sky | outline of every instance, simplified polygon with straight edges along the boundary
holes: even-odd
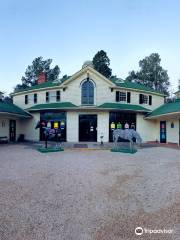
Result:
[[[0,0],[0,90],[7,94],[13,91],[16,84],[21,83],[21,78],[24,74],[26,67],[31,64],[34,58],[41,56],[45,59],[50,58],[54,60],[52,66],[59,65],[61,72],[60,78],[65,74],[70,75],[81,69],[83,62],[92,59],[96,52],[102,49],[106,51],[110,61],[113,73],[122,78],[126,78],[130,70],[139,70],[138,61],[155,52],[159,53],[161,58],[161,64],[168,72],[171,84],[170,91],[176,91],[180,74],[180,13],[179,15],[180,4],[180,0],[73,0],[31,0],[27,1],[21,0]]]

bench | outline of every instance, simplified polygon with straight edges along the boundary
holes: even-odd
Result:
[[[1,137],[0,138],[0,143],[8,143],[8,141],[9,141],[7,136],[3,136]]]

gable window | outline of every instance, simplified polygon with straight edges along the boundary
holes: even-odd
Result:
[[[130,92],[126,92],[116,91],[116,102],[126,102],[130,103],[131,93]]]
[[[59,102],[60,100],[60,91],[58,91],[60,90],[56,91],[56,101]]]
[[[25,104],[28,104],[28,95],[25,95]]]
[[[148,102],[151,106],[149,99],[150,100],[148,95],[140,94],[139,97],[139,103],[142,104],[148,104]],[[151,103],[152,101],[152,96],[151,98]]]
[[[35,93],[34,96],[34,103],[37,103],[37,93]]]
[[[88,79],[84,82],[83,83],[81,89],[81,102],[82,104],[93,105],[94,103],[94,84]]]

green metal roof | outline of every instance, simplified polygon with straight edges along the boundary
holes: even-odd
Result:
[[[134,83],[129,81],[119,80],[116,78],[112,78],[114,79],[110,79],[116,86],[124,88],[133,89],[143,91],[154,93],[164,95],[164,93],[157,91],[149,87],[147,87],[143,85],[138,83]]]
[[[73,108],[78,107],[70,102],[58,102],[60,103],[55,103],[39,104],[35,105],[30,108],[27,109],[27,111],[35,111],[39,110],[54,109],[60,109]]]
[[[18,93],[26,91],[39,90],[39,89],[48,88],[60,86],[63,82],[70,78],[70,76],[66,78],[63,78],[59,79],[59,83],[58,81],[50,81],[35,85],[22,90],[16,91],[15,94]]]
[[[174,102],[165,104],[159,107],[146,116],[146,118],[154,118],[158,116],[164,115],[172,113],[176,113],[179,112],[180,114],[180,99],[176,99],[176,101]]]
[[[10,103],[7,103],[0,101],[0,113],[5,113],[19,115],[22,117],[31,117],[31,115],[25,111],[14,104]]]
[[[36,90],[46,88],[55,87],[61,84],[59,83],[55,83],[48,81],[50,82],[46,82],[36,85],[35,85],[31,87],[29,87],[25,89],[17,91],[14,93],[18,93],[26,91]]]
[[[105,103],[97,107],[100,108],[109,109],[124,110],[129,111],[127,110],[132,111],[139,111],[144,112],[148,112],[152,111],[148,109],[138,105],[128,104],[112,103]]]

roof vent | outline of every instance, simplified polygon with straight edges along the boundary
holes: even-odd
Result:
[[[117,83],[124,83],[124,80],[120,78],[116,78],[118,79],[114,82]]]
[[[94,67],[92,61],[88,60],[84,62],[82,66],[82,68],[84,68],[88,66],[92,67],[93,69]]]

